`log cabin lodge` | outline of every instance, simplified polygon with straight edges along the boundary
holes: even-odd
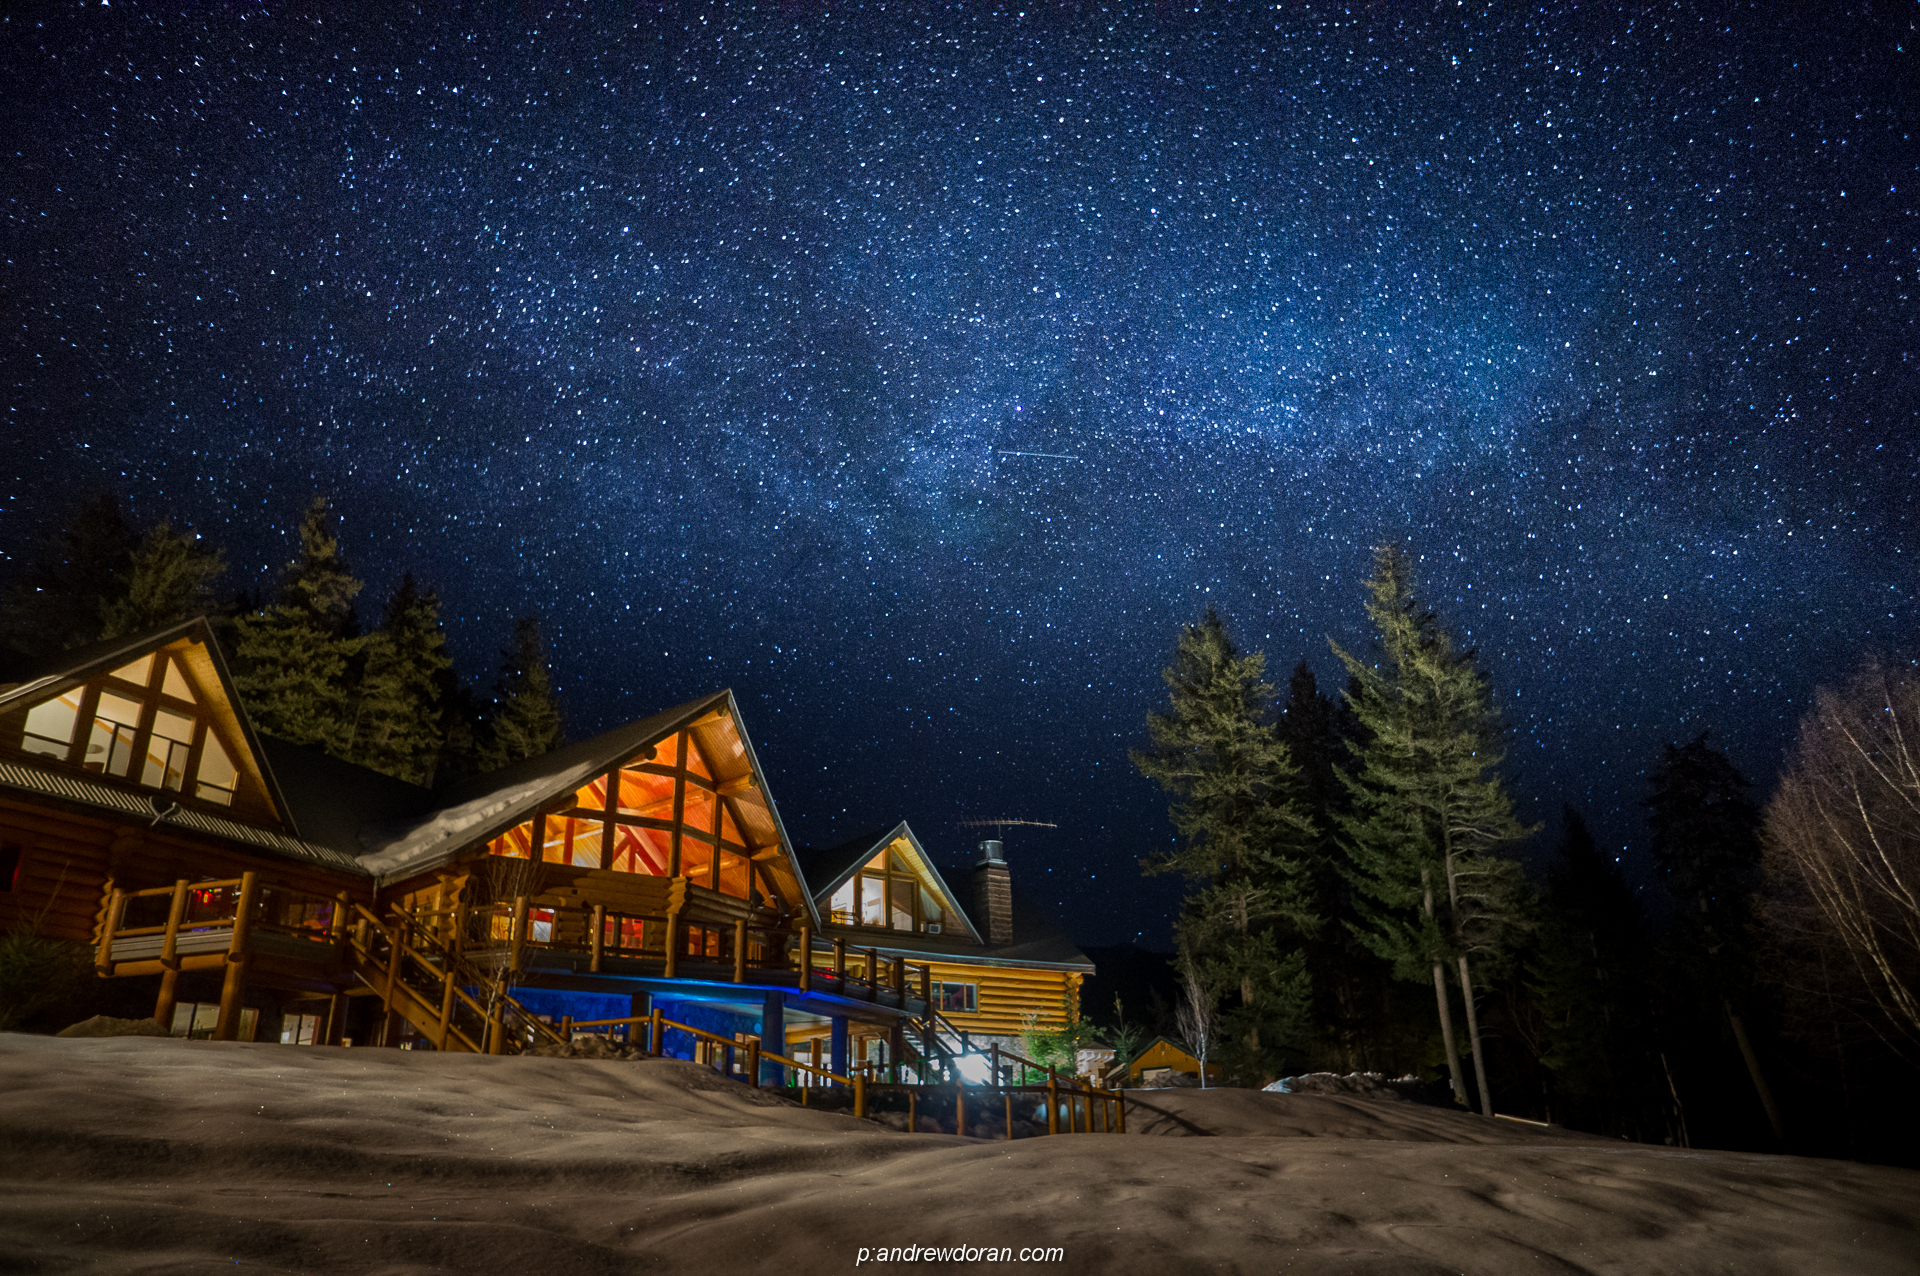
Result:
[[[1071,943],[1015,908],[1000,842],[982,842],[967,901],[955,896],[908,824],[820,851],[792,847],[732,694],[725,690],[436,792],[256,732],[239,700],[215,635],[199,618],[154,633],[63,652],[0,690],[0,926],[88,944],[99,976],[151,988],[154,1018],[177,1037],[512,1053],[553,1035],[551,1024],[638,1020],[654,1014],[713,1036],[667,1032],[666,1053],[697,1056],[723,1037],[844,1073],[862,1063],[927,1080],[934,1058],[1077,1019],[1079,985],[1094,967]]]

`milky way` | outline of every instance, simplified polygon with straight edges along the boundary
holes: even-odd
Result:
[[[1014,816],[1061,825],[1009,835],[1017,888],[1092,942],[1164,939],[1173,886],[1135,867],[1169,836],[1160,795],[1128,767],[1178,628],[1213,603],[1282,680],[1302,657],[1332,684],[1327,638],[1365,646],[1360,585],[1378,540],[1411,544],[1430,600],[1482,655],[1513,733],[1507,770],[1533,820],[1574,802],[1642,876],[1641,775],[1660,744],[1709,728],[1765,793],[1816,684],[1838,680],[1861,653],[1920,646],[1916,522],[1916,62],[1912,6],[1605,6],[1607,13],[1418,6],[1110,11],[1091,4],[954,7],[594,5],[570,15],[505,4],[430,20],[201,6],[61,9],[0,24],[6,129],[1,547],[17,557],[79,490],[118,483],[143,519],[184,519],[229,549],[232,586],[264,587],[311,492],[334,495],[350,561],[378,596],[409,566],[442,590],[462,667],[484,674],[515,613],[543,613],[575,738],[725,685],[735,687],[789,827],[801,841],[834,841],[908,817],[941,859],[965,862],[969,817]]]

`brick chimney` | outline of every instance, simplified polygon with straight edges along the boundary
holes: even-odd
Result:
[[[979,858],[974,868],[974,883],[973,914],[986,942],[994,946],[1009,944],[1013,938],[1010,876],[1009,869],[1002,856],[1002,842],[995,838],[979,842]]]

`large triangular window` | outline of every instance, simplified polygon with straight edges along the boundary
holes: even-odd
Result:
[[[938,893],[914,865],[905,838],[898,838],[874,855],[832,893],[829,903],[830,920],[834,925],[870,927],[898,931],[938,934],[944,932],[945,912]]]
[[[797,881],[784,893],[766,868],[769,862],[781,859],[780,844],[766,800],[749,773],[730,780],[715,778],[744,768],[744,749],[731,745],[732,731],[716,734],[719,723],[703,720],[641,752],[576,790],[570,799],[492,840],[489,854],[518,858],[537,857],[546,863],[655,876],[687,878],[688,883],[743,900],[774,900],[797,894]]]
[[[170,648],[147,654],[26,708],[17,733],[10,742],[23,754],[88,773],[222,806],[232,806],[242,778],[234,760],[236,746],[207,708],[208,698],[198,687],[184,649]]]

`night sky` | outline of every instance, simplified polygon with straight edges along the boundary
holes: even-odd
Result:
[[[3,570],[87,491],[117,484],[141,521],[186,520],[229,552],[228,588],[263,588],[294,550],[289,530],[316,489],[333,496],[369,617],[405,568],[441,589],[460,666],[487,679],[514,614],[541,612],[574,739],[731,685],[796,841],[829,843],[908,818],[939,860],[966,863],[976,817],[1058,822],[1008,836],[1016,893],[1052,908],[1084,943],[1165,942],[1178,887],[1135,866],[1169,836],[1162,795],[1129,768],[1178,628],[1213,603],[1282,682],[1301,657],[1334,684],[1327,638],[1366,647],[1361,585],[1379,539],[1410,543],[1430,602],[1482,655],[1513,733],[1507,771],[1545,854],[1562,800],[1579,805],[1636,878],[1649,881],[1639,800],[1659,745],[1709,728],[1765,795],[1816,684],[1838,681],[1862,654],[1920,647],[1920,390],[1914,5],[1371,6],[1111,9],[1081,4],[637,6],[606,1],[569,13],[500,2],[408,20],[381,6],[51,6],[0,21]]]

